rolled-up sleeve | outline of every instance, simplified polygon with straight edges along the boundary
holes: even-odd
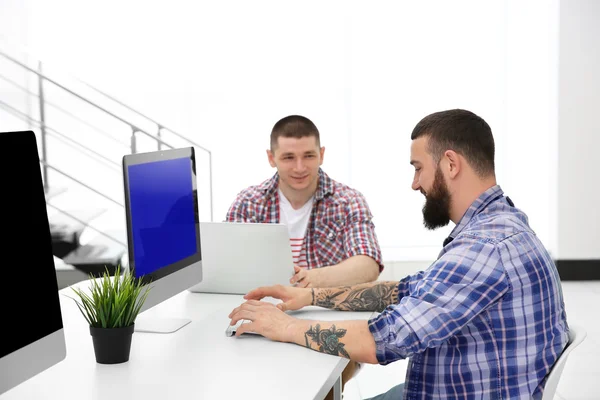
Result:
[[[360,194],[355,194],[347,204],[346,212],[347,220],[345,226],[344,247],[347,258],[358,255],[363,255],[371,257],[378,263],[380,272],[384,269],[380,246],[375,231],[375,226],[372,220],[372,215],[365,198]]]

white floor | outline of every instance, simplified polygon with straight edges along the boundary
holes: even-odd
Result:
[[[569,357],[557,389],[555,400],[589,400],[600,399],[600,334],[600,281],[567,281],[562,283],[567,313],[567,318],[570,323],[583,326],[587,332],[587,336],[583,343],[573,351]],[[371,365],[364,365],[356,376],[345,385],[343,400],[361,400],[384,392],[404,380],[406,369],[406,361],[400,361],[387,366]]]

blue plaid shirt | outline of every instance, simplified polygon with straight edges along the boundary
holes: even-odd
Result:
[[[384,269],[380,248],[376,234],[371,212],[364,196],[358,191],[332,179],[320,168],[318,185],[305,237],[306,243],[306,257],[308,269],[325,267],[337,264],[352,256],[365,255],[374,259],[379,264],[380,272]],[[257,185],[248,187],[240,192],[228,210],[225,220],[231,222],[280,223],[280,211],[278,189],[279,176],[277,172],[273,177]]]
[[[486,191],[471,205],[452,232],[436,261],[426,270],[399,281],[399,304],[389,306],[379,315],[369,321],[369,328],[376,342],[376,355],[380,364],[387,364],[400,359],[410,358],[403,395],[405,399],[541,399],[546,376],[568,341],[568,328],[560,280],[552,259],[528,224],[528,217],[513,205],[498,185]]]

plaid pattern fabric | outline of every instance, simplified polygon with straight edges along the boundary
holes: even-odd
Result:
[[[363,195],[358,191],[331,179],[319,168],[319,181],[307,230],[305,243],[307,264],[309,269],[335,265],[352,256],[359,255],[371,256],[380,266],[380,273],[383,269],[380,247],[376,236],[371,212]],[[225,221],[232,222],[280,223],[278,187],[279,177],[277,173],[273,177],[257,185],[248,187],[239,193],[227,212]]]
[[[436,261],[426,270],[405,278],[399,284],[399,304],[389,306],[381,314],[369,321],[369,328],[375,339],[379,364],[387,364],[400,359],[410,358],[405,384],[404,399],[541,399],[546,376],[567,343],[568,328],[559,276],[552,259],[528,224],[527,216],[508,201],[499,186],[494,186],[481,195],[470,207],[450,235],[453,239],[443,248]]]

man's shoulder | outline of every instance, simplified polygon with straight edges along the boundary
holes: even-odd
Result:
[[[251,198],[260,197],[264,195],[264,190],[261,190],[261,185],[252,185],[245,188],[238,192],[237,197],[241,199],[249,199]]]
[[[345,204],[356,202],[366,202],[365,196],[360,191],[345,184],[331,179],[332,187],[332,193],[330,193],[330,200],[338,203]]]
[[[529,227],[527,216],[517,208],[501,205],[499,206],[491,207],[474,217],[467,227],[460,233],[463,235],[476,238],[480,238],[485,241],[494,243],[498,243],[508,239],[518,234],[534,234],[533,230]]]

